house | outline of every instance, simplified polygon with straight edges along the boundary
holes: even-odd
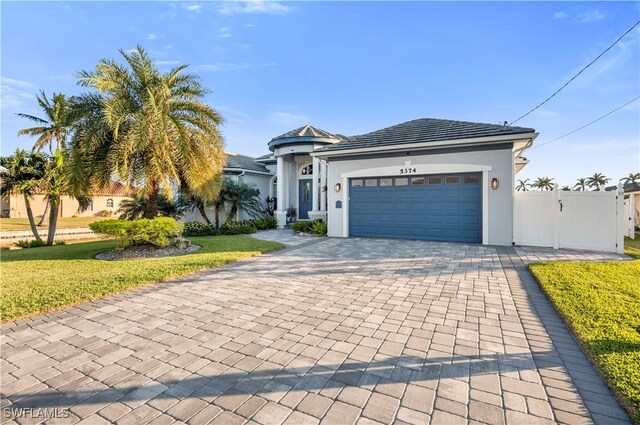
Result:
[[[127,187],[115,181],[110,181],[106,187],[93,193],[92,200],[88,209],[84,211],[80,211],[78,201],[71,197],[67,196],[62,196],[60,201],[59,216],[64,217],[79,216],[83,217],[100,216],[110,216],[116,214],[121,202],[131,197],[130,192]],[[1,206],[2,212],[2,217],[11,218],[27,218],[26,208],[23,195],[14,195],[3,197]],[[47,205],[45,193],[37,193],[30,201],[31,208],[34,216],[42,215],[45,211]]]
[[[531,146],[537,135],[534,129],[439,119],[417,119],[365,134],[347,137],[307,125],[273,138],[267,143],[271,153],[254,160],[271,173],[276,172],[269,181],[268,194],[277,198],[276,216],[281,228],[286,224],[288,211],[295,209],[294,219],[327,221],[329,237],[383,237],[511,245],[513,241],[514,177],[528,162],[521,154]],[[237,171],[249,173],[249,164],[245,163]],[[267,182],[266,172],[261,178]]]
[[[640,183],[629,181],[623,185],[624,194],[625,202],[625,206],[628,202],[632,202],[634,210],[630,215],[631,219],[633,220],[632,227],[636,229],[640,227]],[[618,186],[614,185],[605,188],[606,191],[613,191],[618,189]],[[633,196],[633,200],[629,199]]]
[[[259,190],[262,203],[266,207],[267,196],[273,197],[275,193],[274,185],[275,183],[275,166],[264,162],[260,159],[232,152],[226,152],[227,156],[227,162],[223,170],[224,176],[238,182],[243,182]],[[188,212],[180,219],[185,222],[194,221],[204,221],[197,209]],[[215,212],[214,208],[210,206],[204,209],[209,219],[213,221]],[[238,219],[243,220],[252,218],[247,213],[241,209],[238,213]],[[219,219],[222,224],[226,219],[226,215],[221,211]]]

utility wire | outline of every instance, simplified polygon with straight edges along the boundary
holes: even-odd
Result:
[[[529,150],[537,148],[551,143],[561,139],[570,135],[591,125],[605,118],[621,109],[639,99],[640,99],[640,96],[638,96],[633,99],[618,107],[613,110],[574,130],[570,132],[551,140],[537,145],[530,148]]]
[[[638,21],[630,28],[623,34],[612,44],[588,64],[584,67],[576,74],[550,96],[542,102],[526,113],[516,119],[509,124],[512,125],[533,112],[546,103],[554,97],[574,80],[584,71],[588,68],[612,48],[623,38],[629,33],[636,27],[640,24],[640,21]]]

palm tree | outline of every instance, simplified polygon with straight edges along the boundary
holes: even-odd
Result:
[[[258,217],[263,211],[263,206],[259,198],[260,192],[257,188],[252,187],[243,182],[236,182],[226,177],[224,184],[223,194],[224,196],[224,202],[229,209],[227,219],[226,221],[232,221],[237,219],[237,214],[240,209],[246,212],[252,217]]]
[[[192,191],[200,191],[217,176],[221,175],[226,161],[222,137],[218,129],[224,120],[217,112],[202,101],[208,92],[194,75],[185,73],[186,64],[163,74],[139,45],[134,52],[119,50],[125,61],[125,66],[113,60],[102,59],[93,71],[84,71],[79,74],[79,85],[94,88],[98,92],[79,99],[82,116],[75,147],[85,153],[80,157],[89,158],[91,172],[98,174],[93,180],[103,183],[113,176],[127,182],[132,187],[140,187],[147,201],[144,216],[150,218],[157,216],[159,193],[184,181]],[[90,128],[98,128],[97,137]]]
[[[46,156],[40,152],[31,152],[29,153],[24,150],[16,149],[15,153],[9,156],[0,158],[0,166],[6,169],[1,173],[2,179],[2,185],[0,188],[0,195],[3,197],[15,194],[21,194],[24,198],[26,210],[31,230],[34,236],[37,240],[41,240],[35,222],[30,202],[33,197],[41,187],[47,161]]]
[[[554,189],[554,187],[553,178],[545,177],[538,177],[531,185],[531,186],[540,190],[544,190],[549,191]]]
[[[210,225],[211,221],[206,214],[206,206],[214,206],[221,197],[221,193],[224,180],[222,176],[219,176],[209,183],[203,186],[203,190],[196,191],[189,188],[187,184],[183,182],[180,187],[180,194],[176,202],[177,206],[185,211],[192,211],[196,208],[206,223]],[[216,212],[216,219],[218,215],[218,212]]]
[[[125,220],[133,220],[142,218],[145,214],[147,203],[147,198],[142,194],[137,195],[139,196],[121,201],[119,208],[115,214],[119,214],[119,218]],[[168,198],[164,192],[160,192],[158,196],[158,216],[170,217],[178,219],[184,214],[184,208],[178,205]]]
[[[572,187],[577,191],[586,191],[588,186],[587,179],[583,178],[578,178],[576,184]]]
[[[528,188],[532,185],[528,183],[529,179],[524,179],[526,180],[518,180],[518,185],[516,186],[516,190],[521,191],[528,191]]]
[[[594,173],[594,175],[590,177],[587,178],[587,184],[594,189],[598,189],[601,186],[607,184],[607,182],[611,180],[611,179],[607,177],[600,173]]]
[[[53,93],[51,101],[42,90],[39,95],[36,95],[37,102],[44,114],[45,119],[32,115],[19,113],[18,116],[30,120],[40,125],[23,129],[18,132],[18,135],[25,135],[37,137],[33,149],[40,151],[47,146],[50,154],[54,151],[51,146],[55,140],[55,150],[66,150],[66,141],[73,129],[74,119],[72,111],[72,100],[60,93]],[[38,226],[42,226],[49,210],[51,206],[48,201]]]
[[[636,173],[630,173],[625,177],[619,180],[622,182],[624,182],[624,184],[639,182],[640,182],[640,172]]]
[[[32,115],[19,113],[18,116],[36,122],[39,126],[23,129],[18,132],[18,135],[26,135],[38,137],[34,145],[34,150],[41,150],[47,145],[51,154],[53,152],[51,143],[56,142],[56,150],[65,149],[67,138],[72,130],[74,122],[71,105],[73,101],[60,93],[54,93],[50,101],[42,90],[36,97],[38,104],[44,113],[46,118],[40,118]]]

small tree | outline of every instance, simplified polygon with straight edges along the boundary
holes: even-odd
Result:
[[[599,189],[600,186],[605,185],[611,180],[611,179],[607,177],[601,173],[593,173],[595,174],[590,177],[588,177],[586,181],[587,181],[588,186],[589,186],[594,189],[594,190]]]
[[[518,185],[516,186],[516,190],[521,191],[528,191],[528,188],[532,185],[528,183],[529,179],[524,179],[526,180],[518,180]]]
[[[120,205],[116,213],[119,214],[119,218],[125,220],[136,220],[144,217],[147,209],[147,198],[142,194],[140,193],[133,198],[123,200]],[[170,217],[176,219],[180,218],[184,213],[185,209],[182,205],[178,205],[171,200],[164,192],[159,192],[157,203],[158,201],[157,217]]]
[[[640,172],[636,173],[630,173],[625,177],[619,180],[625,184],[632,183],[640,182]]]
[[[587,180],[584,178],[578,178],[576,184],[572,187],[577,191],[586,191],[588,186]]]
[[[260,200],[260,191],[256,188],[250,186],[243,182],[236,182],[226,177],[223,184],[222,197],[223,203],[228,209],[227,221],[236,220],[239,209],[246,212],[252,217],[259,217],[264,211],[263,206]]]
[[[546,177],[540,177],[535,180],[531,185],[531,187],[533,187],[539,190],[543,190],[548,191],[555,189],[554,188],[553,178],[551,178],[544,176]]]
[[[5,197],[14,194],[23,195],[27,214],[31,230],[34,236],[37,240],[41,240],[36,225],[31,207],[30,201],[42,186],[47,161],[47,157],[42,152],[31,152],[29,153],[24,150],[16,149],[15,153],[9,156],[0,158],[0,166],[5,169],[1,174],[3,182],[0,188],[0,196]]]

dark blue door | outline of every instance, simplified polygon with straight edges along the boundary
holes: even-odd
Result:
[[[299,181],[299,204],[298,219],[309,219],[308,213],[312,208],[312,189],[311,187],[312,183],[312,179],[304,179]]]
[[[351,236],[399,238],[478,243],[482,241],[481,174],[476,173],[454,174],[398,177],[350,179],[349,230]]]

